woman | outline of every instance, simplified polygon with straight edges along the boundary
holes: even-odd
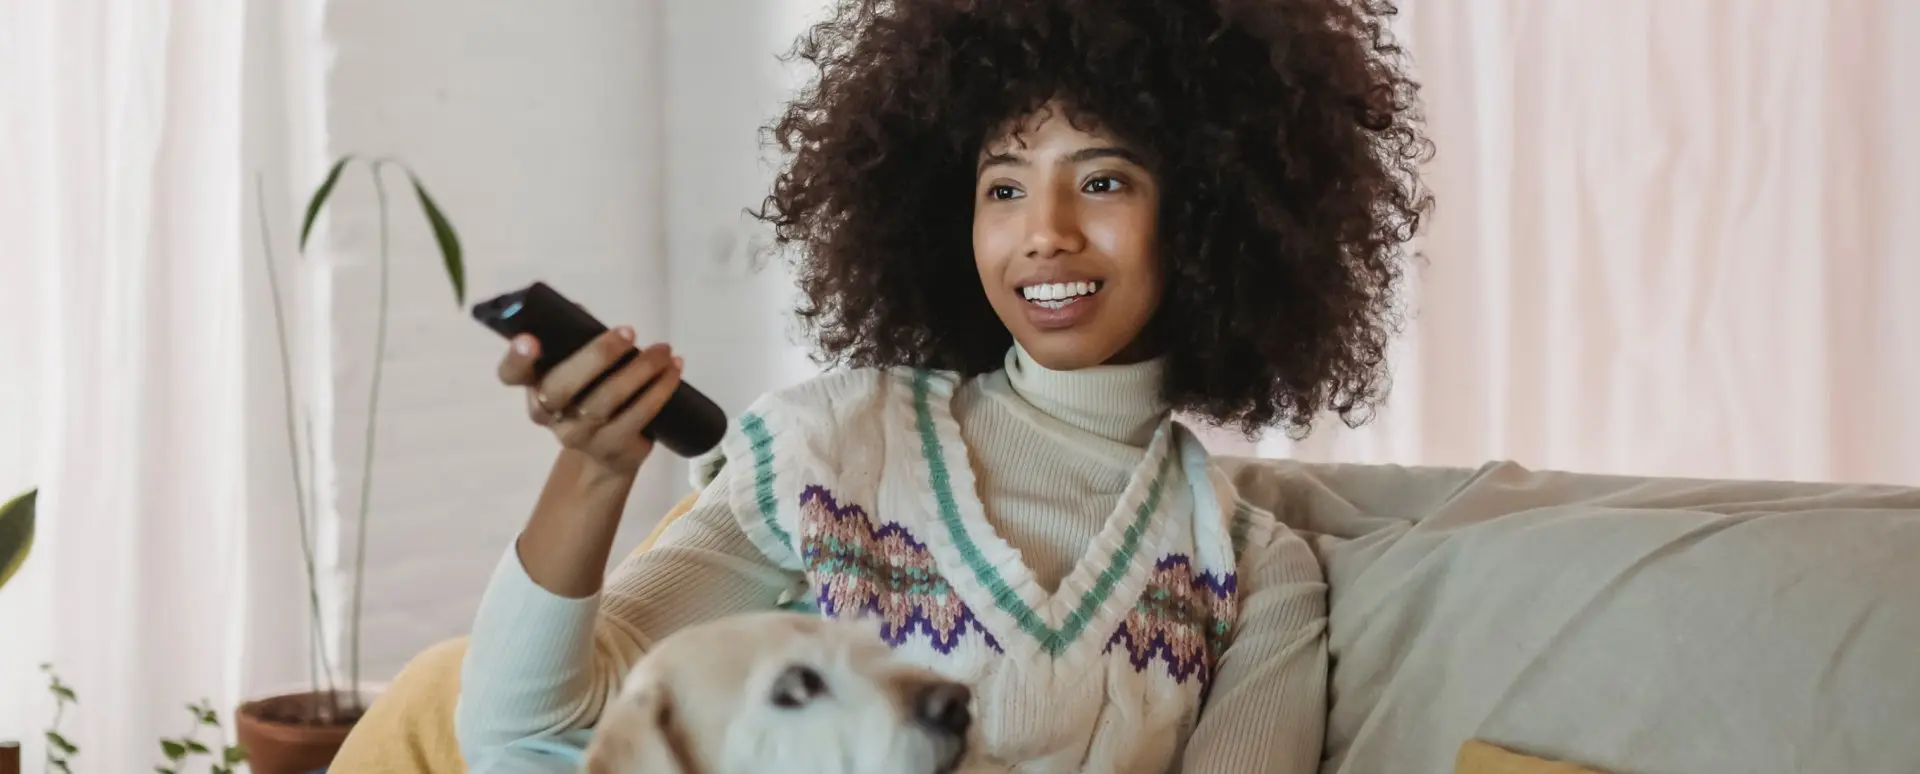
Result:
[[[503,558],[477,617],[464,676],[458,734],[477,770],[541,742],[576,747],[645,645],[690,624],[798,599],[828,615],[881,614],[896,652],[974,685],[985,746],[996,758],[1042,772],[1308,772],[1317,769],[1326,707],[1325,584],[1308,544],[1265,512],[1239,500],[1174,413],[1252,432],[1277,426],[1303,434],[1322,410],[1355,422],[1381,397],[1403,252],[1429,202],[1414,173],[1427,152],[1400,54],[1384,33],[1390,5],[1342,0],[967,0],[890,3],[844,0],[797,47],[819,76],[772,128],[789,158],[760,214],[795,251],[805,319],[824,358],[849,367],[763,397],[734,422],[694,509],[602,583],[623,500],[652,446],[638,434],[678,382],[681,363],[661,344],[595,383],[634,338],[622,327],[536,380],[537,341],[513,341],[500,372],[565,446],[525,529]]]

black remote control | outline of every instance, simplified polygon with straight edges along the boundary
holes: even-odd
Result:
[[[607,327],[587,311],[540,281],[525,288],[475,304],[471,313],[481,323],[508,339],[524,334],[533,335],[541,344],[541,353],[534,366],[541,375],[607,331]],[[682,382],[642,434],[683,457],[690,458],[708,452],[721,441],[727,426],[727,415],[718,405],[690,385]],[[624,358],[614,368],[628,362]]]

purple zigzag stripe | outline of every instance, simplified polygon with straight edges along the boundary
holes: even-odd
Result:
[[[903,526],[893,523],[878,525],[856,504],[841,506],[831,492],[818,484],[804,488],[800,500],[803,515],[808,512],[807,505],[819,505],[836,523],[851,524],[865,537],[864,548],[874,557],[884,556],[879,549],[891,538],[897,539],[930,572],[927,580],[914,583],[921,588],[901,588],[895,579],[878,577],[850,577],[843,573],[826,571],[825,565],[835,558],[814,541],[803,537],[803,558],[817,587],[816,602],[822,614],[836,619],[863,614],[882,620],[881,635],[891,648],[903,645],[916,630],[925,635],[938,653],[950,654],[965,631],[979,632],[988,647],[999,654],[1005,651],[964,602],[958,599],[945,579],[940,577],[925,544],[917,539]],[[928,612],[931,606],[944,603],[954,605],[958,609],[945,617],[951,619],[951,626],[940,626]],[[849,607],[836,602],[834,591],[851,591],[859,602]],[[880,602],[890,596],[897,604],[885,607]],[[887,607],[892,607],[895,615],[889,615]]]
[[[858,504],[840,506],[831,492],[819,485],[809,485],[801,492],[800,501],[802,507],[817,502],[823,505],[837,521],[853,521],[861,525],[876,542],[891,536],[898,536],[916,553],[926,554],[929,550],[926,545],[915,538],[912,533],[897,523],[887,522],[877,526]]]
[[[1222,579],[1208,570],[1195,574],[1194,587],[1211,593],[1218,599],[1231,599],[1237,592],[1237,574],[1229,572]],[[1155,569],[1162,571],[1184,566],[1191,570],[1192,561],[1184,555],[1174,554],[1163,558],[1156,562]]]
[[[1137,611],[1122,620],[1107,643],[1108,653],[1117,647],[1125,649],[1129,662],[1136,671],[1144,671],[1156,656],[1165,664],[1169,675],[1181,684],[1196,678],[1206,687],[1210,687],[1213,661],[1217,656],[1211,615],[1196,621],[1150,621],[1144,643],[1136,633],[1129,619],[1142,614]],[[1193,562],[1184,555],[1170,555],[1155,562],[1156,574],[1183,568],[1190,579],[1190,590],[1196,593],[1194,602],[1212,609],[1207,596],[1218,602],[1231,602],[1237,589],[1237,573],[1227,573],[1223,578],[1209,572],[1193,573]],[[1202,643],[1192,657],[1182,657],[1168,636],[1168,629],[1171,625],[1186,629]],[[1142,595],[1152,594],[1156,588],[1151,582]]]
[[[877,601],[870,600],[858,606],[857,613],[875,616],[882,620],[881,637],[890,647],[900,647],[916,630],[926,636],[935,650],[943,654],[951,654],[961,635],[968,630],[981,634],[988,646],[996,653],[1005,653],[993,637],[967,609],[956,621],[956,630],[943,634],[918,607],[898,628],[883,615]],[[847,617],[842,607],[833,603],[824,592],[816,597],[821,614],[838,619]]]
[[[1109,652],[1116,646],[1124,647],[1129,661],[1136,671],[1144,671],[1156,655],[1166,664],[1168,673],[1176,682],[1185,683],[1197,674],[1203,683],[1210,682],[1211,676],[1206,657],[1187,659],[1180,658],[1175,652],[1162,631],[1156,631],[1144,645],[1136,640],[1127,627],[1123,626],[1118,628],[1108,644]]]

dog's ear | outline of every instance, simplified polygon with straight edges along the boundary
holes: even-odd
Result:
[[[697,774],[685,759],[671,698],[661,686],[650,686],[642,690],[623,693],[606,707],[585,754],[584,774]]]

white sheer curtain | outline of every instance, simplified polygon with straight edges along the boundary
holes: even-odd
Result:
[[[52,714],[36,665],[51,661],[82,701],[62,722],[63,733],[82,748],[75,768],[103,772],[148,771],[159,759],[158,738],[187,730],[186,702],[206,698],[231,708],[238,668],[239,548],[244,538],[243,381],[241,374],[240,68],[242,12],[239,2],[151,0],[8,0],[0,5],[0,260],[5,324],[1,332],[0,483],[8,493],[36,484],[42,489],[38,548],[16,581],[0,591],[0,737],[26,741],[28,766],[37,771],[41,734]]]
[[[1400,350],[1394,396],[1377,421],[1355,433],[1331,422],[1304,443],[1266,442],[1263,453],[1298,458],[1470,465],[1505,457],[1533,466],[1650,475],[1859,480],[1920,484],[1920,244],[1913,227],[1920,216],[1920,62],[1908,43],[1920,35],[1920,4],[1899,0],[1606,0],[1410,0],[1400,33],[1418,63],[1438,154],[1428,177],[1438,200],[1415,287],[1415,320]]]

